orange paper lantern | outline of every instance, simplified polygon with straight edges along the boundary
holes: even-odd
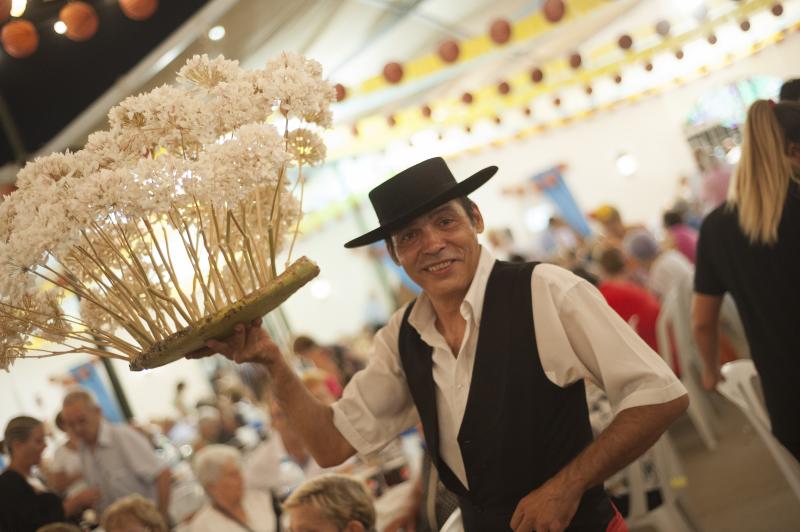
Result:
[[[562,19],[566,11],[566,7],[563,0],[546,0],[542,8],[544,16],[550,23],[557,23]]]
[[[460,54],[460,48],[457,42],[453,40],[449,40],[440,44],[438,50],[438,54],[441,59],[445,62],[450,63],[455,62],[458,58]]]
[[[0,36],[4,50],[11,56],[19,59],[27,57],[34,53],[38,47],[39,39],[38,33],[35,27],[30,21],[19,19],[7,23],[3,27]]]
[[[396,62],[390,62],[385,65],[383,71],[383,75],[386,80],[390,83],[394,84],[398,83],[402,80],[403,76],[403,66]]]
[[[124,14],[129,18],[133,20],[140,21],[150,18],[158,8],[158,0],[119,0],[119,5]]]
[[[505,44],[511,39],[512,29],[510,23],[506,20],[502,19],[498,19],[493,22],[490,27],[490,37],[493,42],[497,44]]]
[[[343,84],[337,83],[334,88],[335,88],[335,98],[337,102],[339,102],[345,99],[347,94],[346,86],[345,88]]]
[[[71,40],[78,42],[86,41],[92,37],[96,32],[98,28],[99,22],[97,14],[94,8],[90,5],[81,1],[76,1],[66,4],[60,11],[59,16],[60,20],[66,24],[67,28],[65,35]]]

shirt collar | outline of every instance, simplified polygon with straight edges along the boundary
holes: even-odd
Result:
[[[477,268],[467,293],[461,304],[460,311],[465,320],[472,320],[475,325],[480,323],[485,292],[489,277],[496,259],[485,247],[481,246],[481,251]],[[420,334],[425,341],[425,335],[435,329],[435,312],[427,294],[423,291],[417,298],[416,302],[409,316],[409,322]]]

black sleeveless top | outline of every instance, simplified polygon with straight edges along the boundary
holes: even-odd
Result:
[[[458,438],[470,489],[461,483],[439,454],[439,427],[432,367],[432,348],[423,342],[418,333],[407,321],[414,303],[406,310],[399,334],[399,353],[412,397],[419,412],[432,461],[438,468],[442,482],[459,497],[466,531],[508,530],[512,515],[520,499],[554,476],[592,441],[583,381],[562,388],[549,381],[542,368],[536,344],[531,301],[531,276],[535,264],[514,264],[497,261],[494,266],[487,284],[471,383],[465,412]],[[613,517],[613,510],[601,486],[586,491],[568,530],[575,532],[604,530]]]

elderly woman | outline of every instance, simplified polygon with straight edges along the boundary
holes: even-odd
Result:
[[[366,487],[362,482],[347,476],[330,474],[317,477],[306,482],[296,489],[285,502],[283,506],[288,514],[291,532],[361,532],[374,530],[376,517],[372,499]]]
[[[245,489],[240,463],[241,457],[239,451],[232,447],[224,445],[209,445],[198,452],[195,458],[194,469],[198,480],[204,488],[209,498],[209,502],[201,508],[191,523],[190,532],[272,532],[276,530],[276,520],[271,497],[263,492]]]
[[[63,501],[56,495],[45,490],[43,485],[31,476],[33,467],[40,464],[42,454],[46,446],[44,427],[39,420],[26,416],[19,416],[9,421],[4,434],[4,441],[0,443],[0,450],[4,447],[10,456],[10,463],[0,477],[0,530],[19,532],[34,531],[46,524],[64,521],[66,516],[76,515],[97,502],[100,494],[96,488],[87,489],[70,497]]]
[[[106,532],[133,532],[137,531],[160,532],[168,532],[169,529],[163,517],[152,502],[138,494],[134,494],[119,499],[109,506],[102,518],[102,526]]]

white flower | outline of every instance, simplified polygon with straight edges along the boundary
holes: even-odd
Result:
[[[290,132],[287,139],[288,147],[288,151],[292,156],[294,164],[309,165],[316,165],[322,162],[326,155],[326,147],[320,135],[306,128],[299,128]]]
[[[295,118],[324,127],[330,127],[331,121],[329,106],[335,99],[335,90],[331,84],[322,79],[322,69],[320,63],[291,52],[285,52],[268,62],[265,70],[257,75],[255,82],[258,88],[272,100],[276,102],[280,112],[290,118]]]

